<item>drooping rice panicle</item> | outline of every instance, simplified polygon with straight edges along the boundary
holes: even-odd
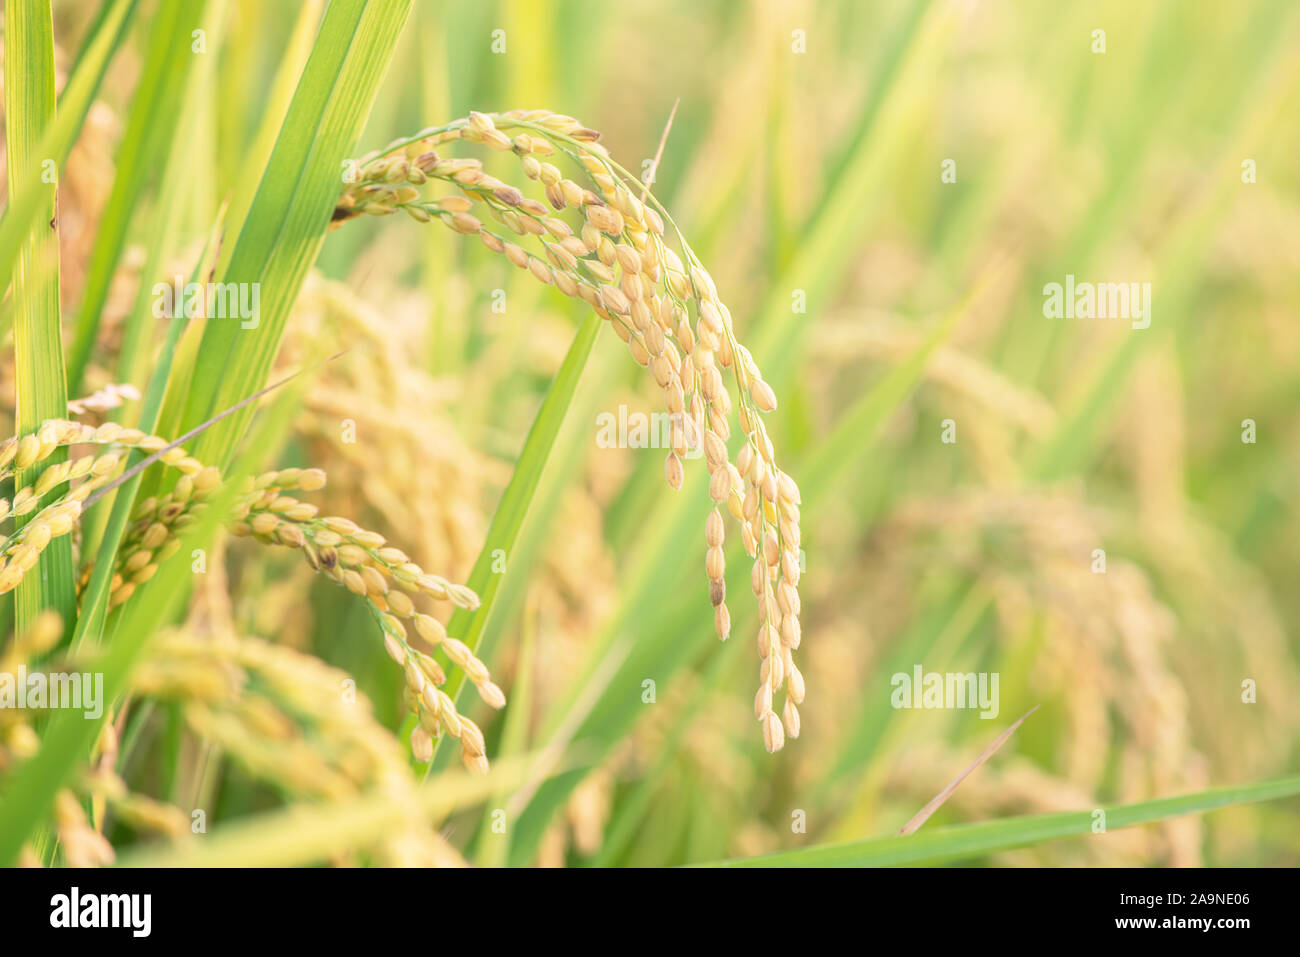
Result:
[[[483,664],[463,642],[448,636],[439,620],[416,609],[412,596],[421,595],[473,610],[480,601],[471,589],[426,572],[378,534],[341,517],[318,517],[316,507],[284,493],[292,490],[313,491],[325,486],[325,473],[318,469],[293,468],[268,472],[246,482],[229,518],[232,533],[301,549],[313,568],[367,600],[375,610],[385,636],[386,651],[404,670],[419,726],[411,738],[415,756],[427,761],[434,736],[445,733],[460,740],[465,766],[481,774],[488,769],[482,732],[472,720],[458,713],[449,696],[438,688],[447,678],[437,660],[411,646],[402,619],[408,619],[421,639],[442,650],[453,665],[462,669],[491,708],[503,708],[506,698]],[[109,422],[97,427],[66,420],[46,420],[35,433],[0,442],[0,480],[48,459],[56,448],[84,444],[112,446],[99,454],[87,454],[49,467],[11,500],[0,499],[0,519],[37,512],[28,523],[0,542],[0,595],[16,587],[51,540],[72,531],[81,517],[81,504],[97,489],[110,482],[131,449],[152,453],[167,447],[168,440]],[[200,517],[207,500],[223,481],[219,471],[196,460],[179,447],[168,450],[160,460],[183,473],[168,493],[143,500],[133,509],[131,524],[119,548],[110,587],[110,609],[124,603],[179,548],[178,534]],[[67,484],[68,490],[36,512],[42,497]],[[83,584],[91,572],[89,564],[83,573]]]
[[[597,133],[570,117],[543,111],[515,111],[499,114],[472,113],[466,118],[419,134],[359,159],[335,210],[334,227],[359,215],[392,215],[400,210],[419,222],[439,221],[458,234],[477,235],[484,246],[568,296],[581,299],[612,326],[639,365],[648,369],[661,389],[672,426],[672,448],[665,459],[665,478],[674,490],[683,486],[686,452],[702,448],[710,476],[709,495],[738,521],[745,549],[754,561],[751,583],[758,604],[760,683],[754,706],[768,751],[780,749],[786,735],[798,737],[805,682],[791,655],[801,642],[799,491],[793,479],[779,468],[761,415],[775,410],[777,399],[748,350],[736,341],[731,315],[710,276],[664,208],[646,191],[649,205],[634,194],[642,184],[609,157]],[[725,525],[716,507],[706,526],[706,570],[718,637],[726,640],[732,628],[725,587]],[[518,155],[526,181],[540,187],[545,203],[486,172],[480,159],[444,157],[438,150],[459,140]],[[733,465],[728,448],[733,401],[723,371],[731,371],[742,440]],[[581,185],[550,160],[566,156],[591,186]],[[455,191],[432,199],[424,191],[431,184]],[[780,718],[776,713],[772,695],[787,689]],[[487,226],[482,213],[514,236]],[[572,223],[562,216],[567,209],[578,213]]]
[[[505,696],[484,665],[461,640],[448,636],[441,622],[416,608],[414,597],[423,596],[473,610],[480,604],[474,591],[427,572],[378,534],[361,528],[346,518],[318,516],[316,507],[284,493],[287,489],[317,490],[325,485],[325,473],[316,469],[269,472],[258,478],[254,489],[237,504],[233,533],[302,550],[310,567],[370,602],[383,629],[386,653],[404,670],[410,705],[419,722],[411,737],[412,751],[420,761],[431,759],[434,738],[444,733],[460,741],[464,763],[472,771],[485,772],[488,766],[482,732],[474,722],[458,712],[450,697],[439,688],[446,680],[445,670],[434,658],[412,646],[403,620],[409,621],[416,634],[428,644],[441,649],[451,663],[462,670],[488,705],[497,709],[505,706]]]
[[[58,419],[45,421],[36,432],[0,442],[0,482],[19,469],[33,467],[48,459],[57,448],[82,444],[116,446],[97,454],[87,454],[47,467],[31,485],[17,491],[12,501],[0,498],[0,519],[37,513],[10,537],[0,540],[0,595],[15,588],[51,540],[71,532],[80,518],[83,503],[97,489],[109,483],[130,449],[153,453],[169,444],[164,439],[108,422],[98,427]],[[160,461],[183,472],[178,487],[212,487],[220,480],[218,472],[199,463],[179,447],[165,453]],[[43,496],[67,484],[68,490],[37,511]]]

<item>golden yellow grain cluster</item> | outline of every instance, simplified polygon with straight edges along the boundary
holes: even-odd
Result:
[[[424,596],[473,610],[480,603],[472,590],[427,572],[379,535],[341,517],[319,517],[316,507],[285,493],[293,490],[312,491],[324,487],[326,474],[318,469],[293,468],[269,472],[248,481],[236,502],[229,524],[233,533],[301,549],[312,568],[368,600],[377,613],[389,655],[405,670],[411,708],[420,722],[412,737],[413,752],[423,761],[431,756],[434,738],[444,733],[460,740],[464,762],[472,771],[487,771],[483,733],[471,719],[459,714],[452,700],[438,687],[447,680],[437,660],[411,646],[402,619],[409,620],[421,639],[442,651],[475,685],[484,701],[494,708],[504,707],[505,697],[483,664],[464,643],[447,635],[440,621],[416,609],[412,596]],[[34,433],[0,443],[0,481],[48,459],[57,447],[89,444],[115,447],[98,454],[87,454],[48,467],[10,500],[0,498],[0,519],[34,514],[25,525],[0,542],[0,594],[16,587],[52,539],[72,531],[90,494],[110,481],[131,448],[154,454],[170,444],[164,438],[110,423],[96,427],[67,420],[48,420]],[[110,608],[124,603],[179,547],[178,533],[198,519],[207,499],[223,482],[218,469],[201,464],[178,446],[163,453],[161,461],[182,473],[170,491],[138,502],[118,553],[110,588]],[[68,490],[37,511],[42,497],[66,484]]]
[[[34,565],[51,540],[69,533],[79,520],[83,503],[95,490],[109,482],[131,448],[153,454],[169,444],[163,439],[111,423],[96,427],[67,420],[52,419],[43,423],[36,432],[0,442],[0,482],[21,470],[32,469],[48,459],[57,448],[75,445],[119,446],[96,454],[85,454],[44,468],[30,484],[18,489],[12,500],[0,499],[0,522],[9,517],[32,516],[8,538],[0,539],[0,594],[13,590]],[[216,469],[206,469],[179,447],[163,454],[161,461],[182,471],[181,483],[190,487],[210,488],[220,479]],[[37,510],[43,497],[65,485],[69,487]]]
[[[468,118],[422,132],[357,160],[334,214],[334,225],[360,215],[392,215],[400,210],[419,222],[438,220],[456,233],[478,236],[483,245],[542,282],[583,301],[611,325],[637,362],[654,377],[672,422],[672,448],[665,460],[665,477],[674,490],[683,486],[686,452],[702,449],[708,467],[710,495],[740,523],[743,544],[754,563],[750,584],[758,603],[760,680],[755,706],[767,748],[773,752],[799,733],[804,681],[791,655],[801,641],[799,491],[792,478],[780,470],[761,414],[775,410],[777,399],[749,351],[736,341],[731,315],[710,276],[661,205],[646,192],[639,199],[640,184],[599,145],[599,134],[572,118],[544,111],[516,111],[500,114],[471,113]],[[715,508],[706,527],[706,569],[718,636],[728,638],[732,621],[726,604],[724,522]],[[459,140],[518,157],[526,181],[541,192],[544,202],[486,172],[479,158],[445,156],[438,151]],[[723,374],[731,372],[742,439],[734,464],[728,448],[733,400]],[[552,161],[566,159],[590,185],[584,187]],[[430,198],[424,191],[429,184],[455,189],[453,194]],[[787,691],[780,718],[776,713],[773,696],[783,688]],[[488,226],[483,214],[514,236]]]
[[[505,695],[493,681],[484,663],[461,641],[448,635],[440,620],[418,610],[414,599],[422,596],[472,610],[480,604],[473,590],[427,572],[378,533],[361,528],[347,518],[318,515],[316,507],[285,493],[291,490],[313,491],[323,487],[327,478],[322,470],[294,468],[262,474],[237,505],[233,533],[299,549],[313,569],[367,600],[375,610],[383,631],[387,653],[405,672],[410,708],[419,720],[410,740],[416,758],[427,762],[432,756],[434,739],[443,733],[459,740],[465,765],[475,772],[487,771],[483,733],[473,721],[458,712],[452,699],[439,687],[447,681],[444,669],[434,658],[411,646],[405,620],[429,646],[440,648],[451,664],[461,669],[488,705],[499,709],[505,705]]]

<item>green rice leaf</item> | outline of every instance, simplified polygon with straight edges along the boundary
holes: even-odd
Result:
[[[55,114],[55,72],[52,18],[49,0],[6,0],[4,77],[6,156],[9,187],[13,195],[38,202],[38,214],[18,251],[17,268],[13,276],[14,355],[17,430],[20,434],[34,432],[45,419],[66,415],[68,397],[64,372],[59,295],[59,252],[56,197],[57,165],[40,152]],[[75,587],[71,538],[64,536],[50,543],[31,572],[24,577],[15,592],[15,623],[20,632],[45,608],[54,609],[69,623],[75,609]],[[28,468],[17,475],[15,489],[29,486],[40,470]],[[67,461],[67,450],[58,450],[43,467]],[[27,522],[18,518],[17,528]]]
[[[1098,818],[1096,811],[1088,810],[1024,817],[937,829],[904,837],[892,837],[820,846],[750,858],[722,861],[703,866],[744,867],[819,867],[842,866],[866,867],[938,864],[981,857],[992,853],[1055,840],[1091,834]],[[1300,775],[1246,785],[1213,789],[1191,794],[1103,808],[1106,832],[1194,813],[1201,813],[1219,808],[1300,796]]]
[[[110,9],[100,21],[61,97],[57,116],[45,131],[38,145],[28,151],[22,175],[16,178],[11,173],[9,205],[0,221],[0,276],[11,276],[21,247],[28,237],[30,229],[49,199],[44,190],[17,190],[15,183],[39,182],[43,163],[52,159],[56,169],[61,168],[76,137],[102,80],[109,61],[124,37],[128,23],[135,11],[138,0],[114,0]],[[18,43],[11,39],[7,45],[6,62],[18,52]],[[16,37],[17,22],[11,20],[5,33]]]
[[[473,612],[458,608],[448,623],[448,632],[458,637],[472,649],[478,647],[493,610],[493,602],[504,578],[492,568],[499,555],[509,557],[512,553],[563,421],[571,403],[601,324],[601,318],[590,312],[578,328],[567,354],[538,411],[508,485],[491,523],[486,540],[466,584],[480,596],[481,606]],[[464,674],[456,669],[448,677],[444,690],[455,702],[463,688]],[[440,747],[430,768],[446,760]]]
[[[207,319],[187,390],[169,397],[185,409],[181,427],[186,430],[260,387],[266,380],[280,344],[291,307],[322,244],[341,185],[342,163],[354,148],[410,8],[411,0],[337,0],[330,4],[273,151],[226,268],[216,281],[259,292],[258,316],[246,323],[237,318]],[[193,453],[202,461],[221,467],[227,464],[253,413],[246,409],[206,433]]]
[[[207,1],[161,4],[154,17],[146,57],[118,152],[112,189],[98,224],[68,363],[69,391],[79,396],[83,375],[95,341],[110,285],[124,250],[131,217],[153,172],[163,165],[158,154],[166,147],[167,136],[175,137],[180,100],[196,57],[191,48],[191,34],[202,18]]]

